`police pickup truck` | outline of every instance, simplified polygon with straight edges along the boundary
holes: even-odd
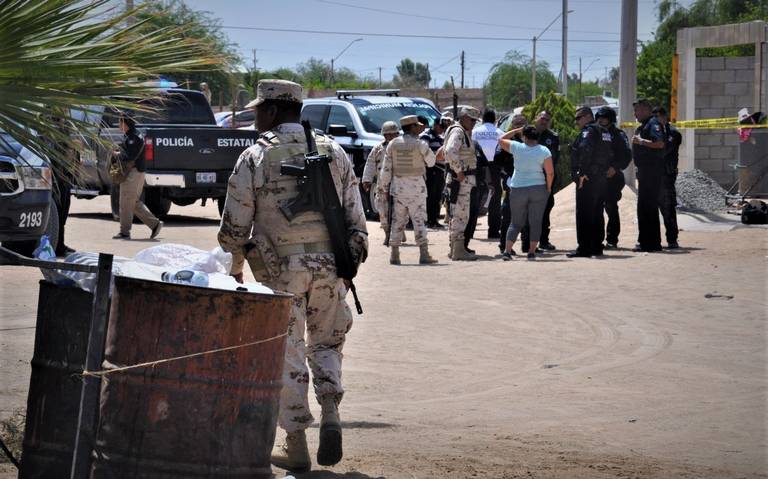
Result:
[[[246,148],[254,144],[257,138],[256,131],[225,129],[218,126],[210,106],[201,92],[176,88],[160,89],[158,96],[149,100],[140,100],[153,109],[151,113],[139,108],[124,112],[136,121],[138,130],[145,142],[144,153],[146,164],[144,203],[157,217],[165,217],[172,203],[181,206],[189,205],[200,199],[216,199],[221,213],[226,193],[228,179],[239,156]],[[119,187],[112,186],[108,173],[110,149],[100,145],[91,145],[86,143],[81,146],[80,158],[83,175],[82,183],[72,192],[78,197],[91,198],[101,194],[112,194],[112,215],[118,212]],[[99,137],[119,145],[124,136],[118,125],[120,112],[108,108],[83,115],[98,129]]]

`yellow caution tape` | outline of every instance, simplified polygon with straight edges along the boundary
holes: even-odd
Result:
[[[694,120],[684,120],[672,123],[672,125],[679,129],[721,129],[740,128],[751,129],[768,128],[768,124],[754,125],[743,125],[738,123],[738,118],[734,117],[729,118],[708,119]],[[636,128],[640,124],[637,122],[624,122],[620,124],[620,128]]]

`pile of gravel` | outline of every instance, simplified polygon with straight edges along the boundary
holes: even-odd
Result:
[[[678,175],[676,183],[676,189],[678,201],[687,209],[709,212],[718,212],[726,210],[725,197],[726,192],[720,185],[704,172],[695,168],[694,170],[682,172]]]

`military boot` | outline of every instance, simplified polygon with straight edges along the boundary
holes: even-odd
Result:
[[[463,239],[453,240],[452,247],[452,260],[457,261],[473,261],[477,259],[477,256],[468,252],[464,247],[464,243]]]
[[[419,264],[433,264],[439,262],[430,256],[428,249],[428,245],[419,245],[420,253]]]
[[[389,246],[390,237],[390,233],[389,230],[385,230],[385,238],[383,244],[385,246]]]
[[[342,429],[338,410],[338,406],[333,396],[325,396],[320,398],[321,412],[321,418],[319,440],[319,444],[317,454],[317,463],[324,466],[332,466],[336,464],[341,460],[343,455],[342,446]]]
[[[271,463],[275,466],[296,473],[307,472],[311,469],[311,461],[307,445],[306,434],[304,430],[287,433],[285,444],[275,447],[271,456]]]
[[[400,265],[401,263],[399,252],[399,246],[390,246],[391,251],[390,258],[390,264],[396,265]]]
[[[449,259],[453,259],[453,248],[454,242],[451,241],[449,244],[449,251],[448,255],[447,255]]]

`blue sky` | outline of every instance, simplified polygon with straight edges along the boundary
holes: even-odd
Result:
[[[503,58],[506,51],[515,50],[530,56],[532,52],[532,37],[539,34],[562,10],[562,0],[453,0],[412,2],[400,0],[373,1],[336,0],[185,0],[190,7],[211,12],[225,27],[255,27],[361,33],[354,35],[276,32],[223,28],[229,39],[237,45],[243,56],[251,66],[254,48],[258,68],[269,70],[284,66],[291,67],[312,57],[330,61],[354,39],[364,38],[352,45],[336,62],[337,67],[347,67],[360,74],[378,77],[378,67],[382,68],[382,79],[389,80],[396,71],[395,67],[404,56],[430,65],[434,83],[440,86],[453,74],[458,86],[460,68],[458,56],[461,50],[466,51],[465,87],[481,87],[492,65]],[[618,65],[621,0],[569,0],[569,31],[568,72],[577,72],[581,56],[585,80],[605,76],[606,69]],[[561,68],[561,20],[557,20],[542,37],[537,47],[537,59],[547,61],[556,76]],[[656,0],[639,0],[638,36],[640,40],[651,40],[656,24]],[[374,33],[506,38],[511,40],[418,39],[369,36]],[[687,6],[692,0],[679,2]]]

